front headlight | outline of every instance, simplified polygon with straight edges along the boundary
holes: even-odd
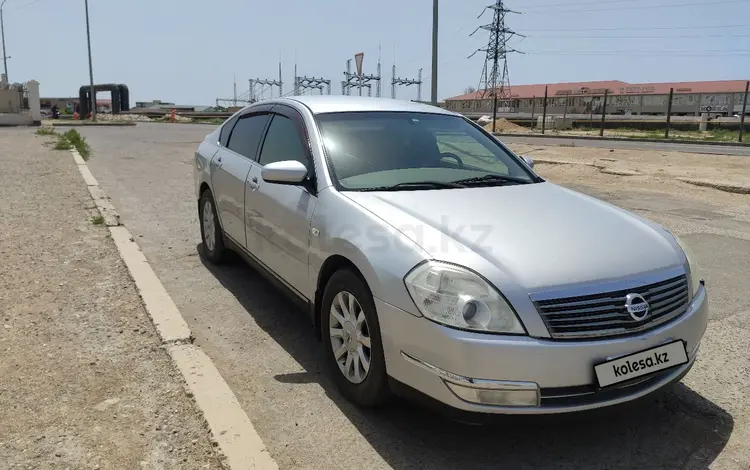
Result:
[[[455,265],[433,261],[420,264],[408,274],[404,281],[409,292],[419,311],[427,318],[446,325],[468,330],[516,334],[524,334],[525,330],[514,312],[499,292],[480,276],[464,268]]]
[[[677,236],[672,234],[685,255],[688,263],[688,271],[687,275],[691,291],[690,292],[690,299],[698,292],[700,281],[700,276],[693,252],[686,243]]]

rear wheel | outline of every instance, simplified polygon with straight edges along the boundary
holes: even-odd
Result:
[[[206,189],[201,196],[199,203],[199,215],[204,257],[213,263],[219,264],[225,256],[226,249],[223,240],[223,236],[216,212],[214,200],[210,191]]]
[[[321,309],[325,359],[342,394],[352,401],[360,405],[370,407],[376,406],[386,401],[390,394],[388,387],[384,356],[378,321],[373,299],[368,287],[361,277],[351,270],[343,269],[333,274],[325,289]]]

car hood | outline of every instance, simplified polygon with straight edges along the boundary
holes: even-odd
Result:
[[[442,190],[383,192],[348,192],[344,194],[407,236],[435,259],[460,264],[476,270],[488,278],[497,277],[486,272],[492,265],[521,287],[534,289],[594,281],[604,281],[680,265],[684,263],[683,255],[670,234],[652,222],[599,200],[549,183]]]

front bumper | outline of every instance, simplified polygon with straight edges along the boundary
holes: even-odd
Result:
[[[573,412],[614,405],[637,399],[680,379],[693,365],[708,319],[708,303],[705,289],[702,285],[684,314],[675,320],[638,335],[590,340],[565,341],[516,336],[490,335],[452,329],[409,314],[379,299],[375,301],[378,313],[388,374],[395,379],[451,407],[472,412],[510,414],[539,414]],[[687,364],[601,390],[596,385],[594,366],[604,361],[661,345],[674,340],[685,340],[689,360]],[[460,398],[450,388],[457,384],[466,385],[465,378],[479,387],[500,388],[507,384],[537,384],[540,399],[532,406],[494,406],[471,403]]]

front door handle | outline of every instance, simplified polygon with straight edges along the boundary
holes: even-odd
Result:
[[[247,183],[251,188],[252,191],[254,191],[258,189],[259,187],[259,181],[257,177],[252,177],[248,183]]]

